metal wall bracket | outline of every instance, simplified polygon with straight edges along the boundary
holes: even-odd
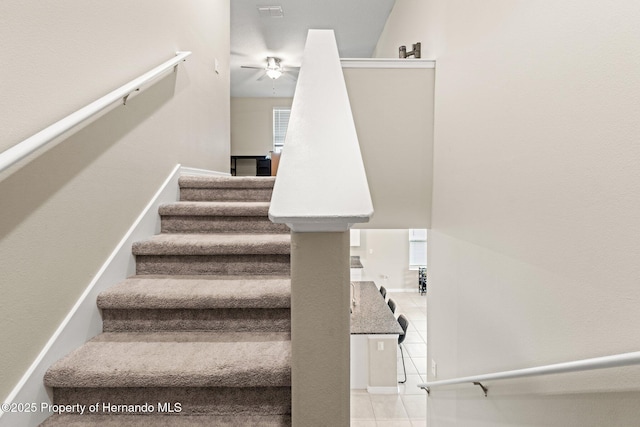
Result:
[[[489,389],[482,384],[483,383],[477,382],[473,382],[473,384],[478,386],[481,387],[484,393],[485,397],[487,397],[488,390]]]
[[[135,92],[139,92],[140,90],[140,88],[138,88],[131,92],[129,93],[122,98],[123,102],[123,105],[127,105],[127,102],[130,96]]]
[[[399,58],[403,59],[408,57],[413,56],[417,59],[421,59],[421,44],[422,43],[418,42],[417,43],[412,45],[413,50],[407,53],[406,46],[403,45],[399,47]]]

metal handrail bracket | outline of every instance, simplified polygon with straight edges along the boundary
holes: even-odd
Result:
[[[175,57],[165,62],[126,84],[58,121],[19,143],[0,153],[0,174],[35,152],[60,141],[90,123],[90,119],[94,119],[107,110],[122,103],[126,105],[127,100],[131,99],[134,93],[139,93],[151,82],[155,80],[169,70],[174,69],[192,53],[188,51],[181,51],[176,53]]]
[[[574,361],[523,369],[479,375],[463,377],[446,380],[427,382],[423,384],[418,384],[418,387],[424,389],[430,395],[431,389],[435,387],[469,383],[481,387],[486,397],[489,389],[481,383],[492,381],[537,376],[583,371],[628,366],[640,364],[640,351]]]

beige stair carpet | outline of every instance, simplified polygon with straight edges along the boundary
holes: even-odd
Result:
[[[103,317],[103,332],[50,367],[43,380],[52,390],[54,404],[95,406],[92,412],[52,415],[41,425],[48,426],[291,426],[290,322],[290,236],[287,228],[270,222],[267,216],[274,178],[204,177],[180,177],[180,202],[160,206],[161,234],[133,245],[137,274],[101,293],[97,301]]]

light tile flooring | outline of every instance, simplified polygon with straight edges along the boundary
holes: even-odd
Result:
[[[351,427],[426,427],[426,392],[418,388],[417,384],[426,382],[427,363],[426,344],[426,296],[420,296],[417,291],[409,293],[388,293],[386,298],[391,298],[397,303],[396,316],[403,314],[409,319],[410,324],[407,332],[407,336],[403,344],[407,377],[406,384],[399,384],[399,395],[386,395],[370,394],[365,390],[351,390]],[[400,351],[398,348],[398,379],[402,380],[404,376]]]

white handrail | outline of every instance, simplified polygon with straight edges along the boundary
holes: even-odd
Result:
[[[429,393],[432,387],[469,383],[480,386],[487,396],[487,388],[481,382],[537,376],[591,370],[634,365],[640,364],[640,351],[614,355],[561,363],[543,366],[507,371],[445,380],[422,383],[417,386],[424,389]]]
[[[117,102],[125,102],[131,94],[142,89],[142,86],[154,80],[170,69],[176,66],[192,53],[188,51],[177,52],[175,57],[165,62],[126,84],[60,120],[10,148],[0,154],[0,174],[26,157],[62,136],[68,137],[72,132],[80,129],[80,125]]]

